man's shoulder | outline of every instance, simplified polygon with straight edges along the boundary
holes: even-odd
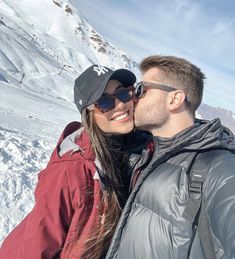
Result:
[[[235,151],[226,149],[216,149],[208,151],[204,152],[206,153],[207,164],[213,166],[219,165],[217,164],[219,163],[224,163],[228,160],[235,161]]]
[[[208,151],[204,154],[204,158],[202,158],[202,156],[200,161],[207,172],[208,175],[206,177],[208,182],[219,183],[221,183],[226,180],[231,178],[231,177],[235,179],[235,152],[230,150],[222,149],[216,149],[214,150]]]

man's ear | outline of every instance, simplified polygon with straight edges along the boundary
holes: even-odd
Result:
[[[169,110],[172,111],[176,110],[177,109],[182,108],[182,103],[183,105],[186,97],[184,92],[180,90],[175,90],[177,91],[170,92],[168,95],[168,100]]]

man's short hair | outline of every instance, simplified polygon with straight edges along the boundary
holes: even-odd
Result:
[[[184,91],[187,97],[188,101],[186,107],[195,117],[195,112],[198,108],[201,103],[203,94],[204,82],[206,78],[203,72],[196,66],[184,59],[173,56],[166,56],[156,55],[154,56],[150,56],[146,58],[141,61],[140,66],[142,72],[145,72],[152,68],[157,67],[162,73],[162,77],[159,79],[162,81],[160,82]]]

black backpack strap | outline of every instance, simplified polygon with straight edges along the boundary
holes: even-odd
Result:
[[[214,259],[216,258],[214,245],[213,242],[211,231],[209,225],[208,219],[205,206],[204,199],[202,199],[200,212],[198,222],[198,231],[201,242],[203,248],[203,252],[205,256],[206,259]]]
[[[186,218],[193,221],[193,227],[197,227],[203,250],[204,255],[206,259],[216,259],[215,251],[212,238],[205,206],[203,197],[202,196],[203,184],[207,176],[208,171],[208,167],[215,158],[212,151],[208,151],[206,152],[198,154],[195,159],[189,174],[189,194],[190,198],[186,204],[184,214]]]

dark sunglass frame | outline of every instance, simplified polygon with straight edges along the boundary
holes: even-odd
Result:
[[[115,108],[115,106],[116,98],[122,102],[125,103],[131,100],[133,97],[134,86],[128,86],[130,87],[125,87],[120,89],[113,94],[106,94],[106,93],[101,96],[97,102],[93,104],[88,107],[89,110],[94,110],[92,109],[96,108],[103,113],[107,112]]]
[[[167,92],[176,91],[177,89],[173,87],[166,85],[157,83],[149,82],[142,81],[142,82],[137,83],[135,87],[134,94],[135,98],[139,99],[140,98],[144,95],[148,88],[152,88],[162,90]]]

